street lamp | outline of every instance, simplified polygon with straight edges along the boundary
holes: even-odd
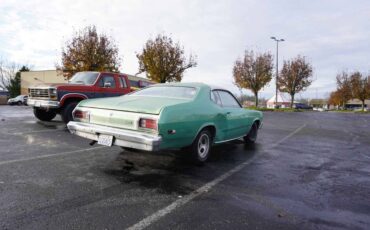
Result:
[[[279,107],[278,106],[278,73],[279,75],[278,68],[278,48],[279,42],[282,42],[286,40],[282,39],[277,39],[276,37],[272,36],[271,39],[275,41],[276,41],[276,87],[275,104],[275,108]]]

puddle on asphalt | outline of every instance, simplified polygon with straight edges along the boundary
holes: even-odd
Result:
[[[123,183],[137,185],[144,188],[151,189],[155,189],[157,192],[165,194],[173,194],[184,195],[188,194],[194,190],[195,186],[188,185],[185,181],[184,175],[181,175],[169,169],[164,169],[145,166],[136,164],[128,159],[123,159],[119,168],[109,169],[104,170],[105,173],[114,176],[118,180]]]
[[[104,173],[112,176],[122,183],[130,184],[147,189],[155,189],[157,192],[167,194],[186,195],[208,182],[219,176],[253,156],[256,152],[258,147],[232,144],[223,144],[213,148],[211,157],[207,163],[202,167],[195,165],[191,159],[188,153],[181,151],[154,153],[149,153],[125,151],[117,157],[117,159],[104,169]]]

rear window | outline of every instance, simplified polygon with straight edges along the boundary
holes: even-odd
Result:
[[[173,86],[156,86],[154,87],[148,87],[142,90],[134,92],[129,95],[140,96],[145,96],[164,97],[179,98],[190,99],[194,97],[196,93],[196,88],[191,87]]]

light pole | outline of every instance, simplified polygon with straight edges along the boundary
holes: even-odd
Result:
[[[282,42],[286,40],[282,39],[279,39],[273,36],[270,38],[275,41],[276,41],[276,87],[275,104],[275,108],[278,108],[278,74],[279,76],[278,67],[278,52],[279,42]]]

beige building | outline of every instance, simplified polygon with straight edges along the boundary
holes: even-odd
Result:
[[[64,78],[62,74],[56,70],[42,70],[38,71],[35,71],[21,72],[21,94],[28,94],[28,88],[31,86],[37,85],[45,83],[65,83],[67,82]]]
[[[346,108],[357,108],[362,107],[362,101],[358,99],[351,99],[353,100],[349,100],[346,104]],[[370,99],[366,99],[368,100],[365,100],[365,108],[370,108]]]
[[[45,83],[49,84],[50,83],[66,83],[67,81],[63,76],[61,72],[56,70],[41,70],[39,71],[38,71],[21,72],[21,94],[23,94],[27,95],[28,93],[28,89],[30,86],[39,85]],[[139,80],[142,81],[149,82],[149,80],[145,78],[135,76],[127,74],[126,74],[124,74],[128,76],[129,80],[138,82]],[[135,87],[137,86],[132,81],[131,85]]]

